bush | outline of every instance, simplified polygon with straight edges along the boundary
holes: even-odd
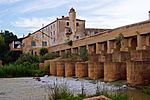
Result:
[[[43,75],[42,76],[45,74],[44,71],[39,70],[38,65],[38,63],[33,63],[25,62],[21,64],[15,64],[17,63],[13,64],[5,65],[2,67],[0,67],[0,77],[29,77],[37,75],[39,76]]]
[[[47,52],[48,54],[48,52],[47,48],[41,48],[40,51],[40,55],[42,56],[46,54]]]
[[[87,47],[83,47],[81,48],[80,49],[80,57],[82,61],[87,61],[88,59],[88,52],[86,48]]]
[[[62,59],[68,59],[73,61],[78,60],[80,59],[78,54],[76,53],[75,53],[66,52],[62,54]]]
[[[56,53],[48,53],[42,56],[40,56],[39,60],[40,62],[44,62],[46,60],[50,60],[58,57],[60,56]]]
[[[22,54],[18,59],[16,62],[16,64],[21,64],[25,62],[34,63],[40,62],[39,61],[38,57],[28,53],[29,54]]]

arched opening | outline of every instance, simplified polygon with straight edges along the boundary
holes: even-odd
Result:
[[[103,46],[104,44],[104,52],[107,52],[107,42],[104,42]]]
[[[131,50],[136,50],[137,44],[137,38],[135,37],[133,37],[131,41]]]
[[[121,47],[121,43],[119,42],[115,42],[116,48],[115,47],[116,51],[120,51]]]

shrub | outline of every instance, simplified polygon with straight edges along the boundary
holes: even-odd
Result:
[[[39,60],[40,62],[44,62],[46,60],[50,60],[58,57],[60,56],[56,53],[48,53],[42,56],[40,56]]]
[[[68,59],[73,61],[78,60],[80,59],[78,54],[76,53],[64,52],[66,53],[63,53],[61,57],[63,58],[61,59]]]
[[[16,62],[16,64],[21,64],[25,62],[34,63],[39,62],[39,60],[37,56],[32,55],[28,53],[29,54],[22,54],[18,59]]]
[[[48,54],[48,49],[46,48],[41,48],[40,51],[40,55],[42,56],[46,54],[47,52]]]
[[[86,48],[87,47],[83,47],[81,48],[80,49],[80,56],[81,60],[86,61],[88,60],[88,52]]]

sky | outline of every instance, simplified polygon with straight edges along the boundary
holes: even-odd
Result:
[[[77,14],[77,18],[81,19],[86,20],[86,28],[115,28],[126,25],[142,21],[147,20],[149,19],[148,15],[148,11],[150,11],[150,0],[0,0],[0,30],[8,30],[12,32],[19,37],[23,37],[21,36],[26,35],[29,33],[32,33],[42,27],[42,24],[46,25],[50,23],[58,18],[62,16],[68,16],[69,9],[72,7],[75,8]]]

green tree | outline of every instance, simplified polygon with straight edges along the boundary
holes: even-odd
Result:
[[[88,60],[88,52],[86,48],[87,47],[83,47],[81,48],[80,49],[80,56],[81,60],[86,61]]]
[[[17,36],[13,34],[14,33],[7,31],[3,31],[5,32],[1,32],[0,35],[0,58],[4,63],[8,63],[12,61],[8,60],[8,57],[9,59],[11,55],[12,57],[13,58],[18,57],[16,55],[12,56],[14,54],[10,53],[10,49],[9,44],[13,41],[17,39]]]
[[[48,54],[48,49],[46,48],[41,48],[40,51],[40,55],[42,56],[46,54],[47,52]]]

